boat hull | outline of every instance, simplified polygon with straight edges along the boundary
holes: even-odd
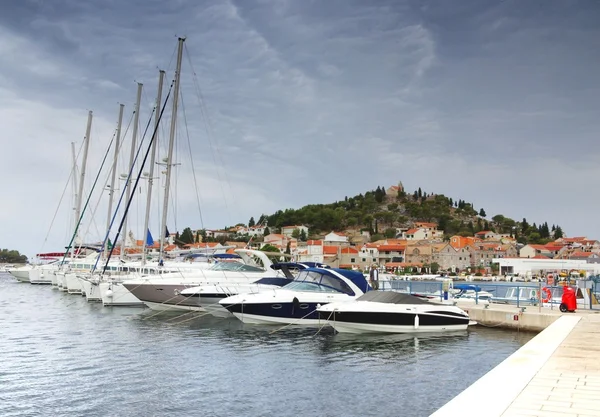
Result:
[[[316,326],[323,325],[324,321],[320,319],[316,309],[318,303],[268,302],[269,303],[249,304],[243,304],[225,305],[224,307],[240,320],[245,323],[250,324],[292,324],[308,326]]]
[[[144,302],[145,305],[151,309],[157,311],[194,311],[203,312],[206,310],[198,305],[193,306],[185,305],[177,305],[162,303]]]
[[[175,307],[181,309],[185,309],[189,306],[188,310],[192,310],[199,307],[197,297],[185,297],[179,293],[189,287],[185,285],[179,284],[146,284],[140,285],[123,283],[123,286],[133,294],[138,299],[152,309],[159,309],[155,305],[165,304],[164,309],[171,309],[168,307]]]
[[[101,282],[98,286],[98,290],[103,306],[129,306],[144,307],[145,304],[120,283],[110,282]]]
[[[320,319],[328,321],[331,326],[337,331],[341,333],[429,333],[467,330],[470,322],[469,317],[463,317],[434,314],[403,312],[375,312],[353,311],[319,311]]]

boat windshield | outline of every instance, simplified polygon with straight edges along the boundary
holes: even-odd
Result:
[[[301,271],[293,281],[285,286],[286,289],[296,291],[319,292],[346,293],[344,294],[355,295],[351,288],[342,279],[314,271]]]
[[[265,270],[259,267],[253,266],[238,262],[217,262],[209,269],[219,271],[228,271],[249,272],[265,272]]]

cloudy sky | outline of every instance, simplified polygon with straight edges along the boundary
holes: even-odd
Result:
[[[409,191],[418,188],[470,201],[489,214],[560,224],[567,234],[600,238],[598,180],[600,176],[600,5],[597,1],[525,0],[402,1],[312,0],[159,0],[53,0],[5,0],[0,15],[0,132],[3,160],[0,247],[16,248],[27,255],[62,248],[68,240],[72,201],[71,186],[67,184],[71,167],[71,141],[80,149],[89,109],[94,113],[85,189],[89,192],[116,126],[119,102],[125,105],[124,128],[130,123],[138,81],[144,84],[140,117],[141,132],[148,120],[156,94],[159,67],[167,71],[167,86],[173,76],[177,36],[186,36],[182,85],[183,112],[179,113],[176,153],[179,164],[168,226],[171,231],[189,226],[219,228],[283,208],[297,208],[309,203],[326,203],[401,180]],[[99,191],[108,179],[107,169],[103,170],[83,226],[87,240],[99,240],[105,233],[107,193]],[[131,230],[141,236],[146,182],[142,183],[132,206]],[[126,172],[131,143],[131,126],[122,148],[118,173]],[[160,159],[166,154],[168,123],[160,129]],[[158,201],[153,203],[151,230],[158,235]]]

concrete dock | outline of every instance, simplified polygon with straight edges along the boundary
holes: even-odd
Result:
[[[583,312],[588,314],[559,314],[548,327],[513,354],[433,414],[430,417],[464,417],[475,416],[498,417],[536,416],[543,417],[583,417],[600,416],[600,314]]]
[[[527,331],[541,332],[564,314],[559,311],[558,306],[552,309],[545,307],[541,308],[534,306],[527,306],[521,309],[515,305],[501,304],[476,304],[473,302],[467,303],[458,301],[457,305],[468,313],[471,319],[486,327],[496,327]],[[589,314],[594,312],[594,310],[578,310],[578,314]]]

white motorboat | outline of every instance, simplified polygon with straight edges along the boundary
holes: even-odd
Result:
[[[229,285],[235,283],[253,283],[264,277],[284,277],[283,273],[272,268],[273,264],[265,252],[246,249],[236,249],[235,252],[242,258],[243,262],[218,262],[206,269],[183,273],[173,273],[154,275],[123,281],[122,285],[147,306],[156,310],[170,310],[174,309],[204,311],[204,309],[198,305],[197,298],[182,295],[180,292],[188,288],[206,285]]]
[[[312,267],[323,267],[328,268],[328,265],[312,262],[304,262],[300,263],[290,262],[282,262],[271,265],[271,269],[282,271],[286,277],[265,277],[251,283],[240,283],[236,282],[219,284],[212,284],[189,288],[181,291],[181,295],[183,296],[196,298],[199,305],[205,310],[213,316],[225,318],[232,317],[231,313],[218,302],[221,300],[238,294],[257,293],[271,290],[276,288],[280,288],[292,282],[301,270]]]
[[[317,307],[317,311],[321,320],[326,320],[336,331],[344,333],[422,333],[466,330],[471,323],[468,314],[455,305],[437,303],[412,295],[388,291],[370,291],[350,302],[341,302],[331,303]]]
[[[15,268],[14,268],[8,271],[11,275],[19,281],[22,282],[30,282],[29,279],[29,274],[32,269],[33,269],[33,265],[29,264],[21,267]]]
[[[253,294],[241,294],[224,299],[218,302],[244,323],[261,324],[282,324],[320,325],[324,322],[318,318],[317,306],[337,301],[349,301],[363,294],[369,289],[368,283],[362,273],[350,270],[326,268],[308,268],[300,272],[293,282],[281,288]]]

